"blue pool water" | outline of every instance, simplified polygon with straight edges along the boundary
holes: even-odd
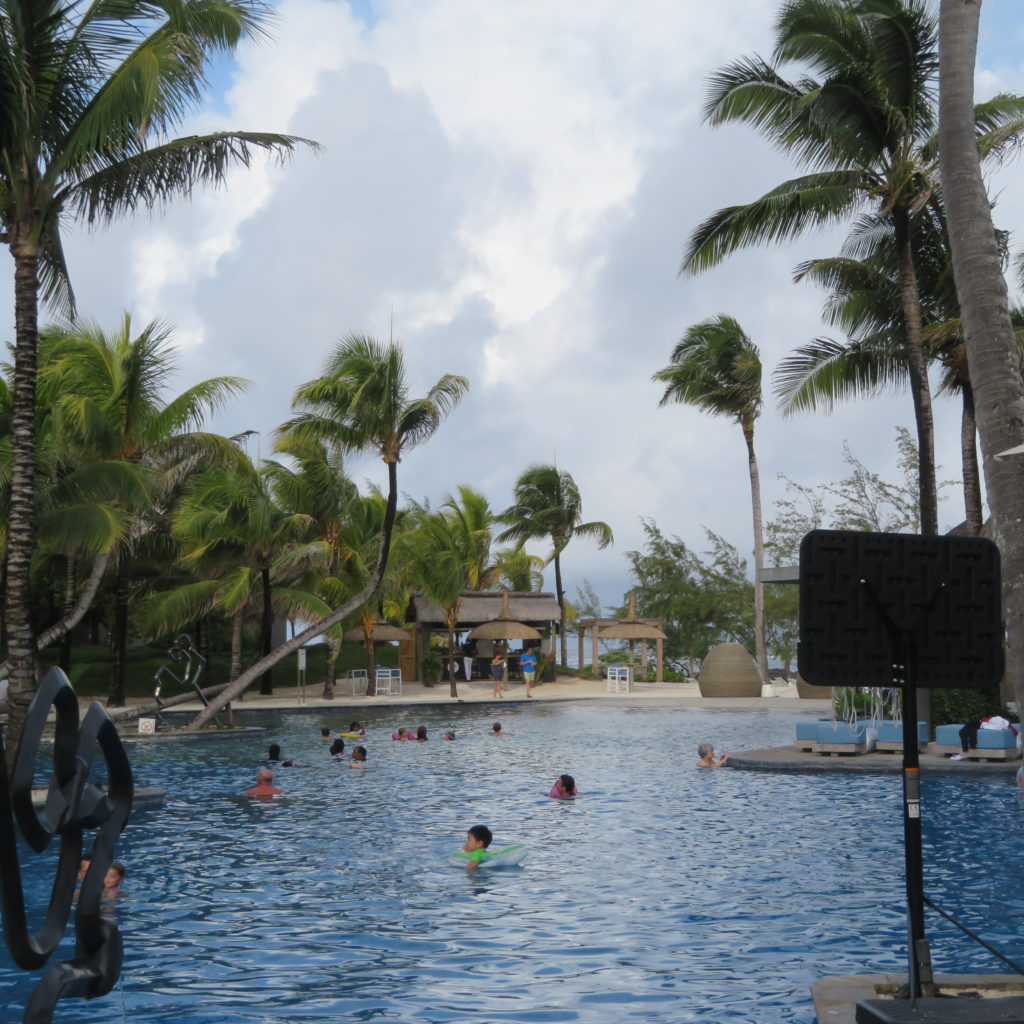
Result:
[[[721,751],[789,743],[796,714],[562,705],[503,705],[507,741],[487,736],[495,711],[475,708],[367,712],[369,765],[362,773],[329,762],[319,726],[346,727],[348,714],[283,716],[264,737],[130,748],[138,783],[170,791],[163,810],[136,813],[118,848],[130,872],[116,908],[126,949],[123,983],[102,1001],[64,1001],[56,1019],[71,1024],[117,1021],[217,1024],[367,1021],[472,1022],[814,1022],[808,985],[819,976],[905,969],[901,805],[897,776],[787,775],[695,768],[696,745],[708,739]],[[924,779],[926,888],[932,898],[1019,962],[1023,961],[1021,868],[1024,811],[1009,769],[1004,777]],[[491,825],[497,845],[523,842],[531,852],[522,867],[472,874],[449,865],[447,857],[476,822]],[[1001,971],[1002,965],[929,911],[928,930],[939,971]],[[268,804],[241,800],[272,740],[305,766],[275,772],[286,796]],[[16,1021],[36,976],[15,972],[5,949],[0,958],[0,1021]],[[584,795],[573,802],[545,796],[555,776],[574,773]],[[429,744],[391,742],[394,728],[425,723],[431,732]],[[32,885],[42,895],[44,868],[38,866]],[[459,732],[454,744],[439,739],[449,725]]]

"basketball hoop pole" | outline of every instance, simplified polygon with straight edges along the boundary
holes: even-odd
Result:
[[[924,923],[923,858],[921,819],[920,770],[917,728],[917,688],[919,684],[919,671],[916,632],[921,628],[928,613],[934,605],[942,589],[940,584],[921,612],[913,629],[901,630],[893,620],[869,581],[861,579],[861,584],[884,623],[890,639],[892,654],[892,685],[901,689],[903,721],[903,801],[905,876],[908,940],[908,988],[911,1001],[926,995],[934,995],[931,961]]]

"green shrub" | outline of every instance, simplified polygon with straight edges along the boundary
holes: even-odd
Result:
[[[441,681],[444,669],[444,660],[439,652],[433,649],[423,654],[421,665],[422,683],[427,686],[435,685]]]
[[[1018,717],[1010,711],[1001,701],[998,689],[993,691],[954,689],[931,690],[931,720],[934,727],[954,723],[965,723],[975,718],[984,718],[998,714],[1012,721],[1018,721]]]

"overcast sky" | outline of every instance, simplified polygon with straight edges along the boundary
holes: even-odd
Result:
[[[234,129],[286,131],[315,139],[325,148],[319,156],[301,151],[289,165],[233,172],[227,190],[178,203],[158,217],[70,235],[65,245],[80,312],[113,327],[124,308],[140,326],[155,316],[176,323],[183,385],[211,376],[236,373],[252,380],[250,391],[212,424],[226,434],[256,429],[249,454],[269,455],[274,428],[287,417],[295,388],[319,374],[331,347],[350,330],[387,338],[392,317],[419,392],[447,371],[469,377],[471,393],[435,438],[400,465],[401,490],[437,505],[460,483],[482,489],[497,510],[509,505],[514,480],[530,463],[555,461],[576,477],[587,517],[611,524],[616,544],[602,553],[586,540],[574,543],[564,558],[567,592],[588,577],[606,603],[619,602],[629,583],[625,551],[641,545],[641,515],[702,550],[704,525],[722,534],[746,554],[752,547],[746,453],[738,426],[681,406],[657,409],[659,390],[650,380],[687,326],[721,312],[735,316],[761,350],[766,377],[788,351],[822,333],[820,290],[791,282],[792,267],[806,258],[834,255],[843,235],[816,234],[790,247],[743,253],[696,279],[676,277],[684,242],[695,225],[721,206],[749,201],[795,172],[747,127],[707,128],[700,115],[708,74],[741,55],[772,50],[771,24],[779,4],[766,0],[632,0],[282,0],[269,42],[241,48],[234,63],[217,69],[210,104],[182,132]],[[781,419],[768,399],[756,436],[767,516],[782,491],[778,473],[810,485],[842,477],[842,440],[873,469],[894,477],[893,428],[913,424],[910,398],[905,396],[842,408],[832,415]],[[1024,27],[1019,0],[985,0],[977,98],[1001,91],[1024,92]],[[1015,232],[1014,250],[1024,249],[1024,198],[1017,163],[993,180],[998,225]],[[939,398],[937,431],[942,476],[958,476],[958,408]],[[944,529],[964,518],[955,492],[939,509]],[[382,468],[369,459],[351,465],[355,478],[385,481]],[[2,308],[12,307],[8,266]],[[2,324],[13,338],[12,314]]]

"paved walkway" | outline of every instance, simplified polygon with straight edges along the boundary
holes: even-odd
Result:
[[[625,704],[688,707],[711,707],[728,710],[798,710],[819,718],[829,707],[829,700],[800,700],[794,684],[780,684],[773,687],[774,696],[750,698],[702,698],[697,683],[637,683],[630,694],[609,694],[605,680],[561,676],[555,682],[534,686],[532,700],[539,701],[596,700]],[[307,685],[303,691],[295,686],[275,687],[273,696],[265,697],[251,691],[233,705],[238,712],[264,710],[339,710],[394,705],[501,703],[526,700],[523,683],[505,685],[503,701],[493,699],[491,680],[458,681],[457,696],[452,698],[447,681],[430,687],[420,683],[404,683],[402,695],[382,696],[352,696],[349,680],[341,679],[336,686],[334,700],[323,700],[320,685]],[[200,704],[196,701],[173,707],[172,712],[198,712]],[[147,699],[132,699],[129,704],[145,704]]]

